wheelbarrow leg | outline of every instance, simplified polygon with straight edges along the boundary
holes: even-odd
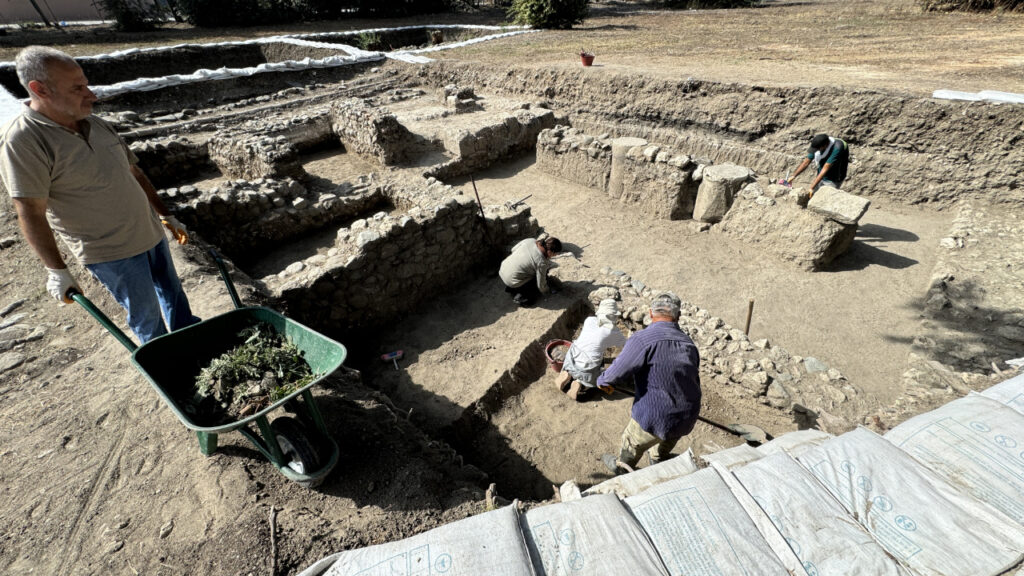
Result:
[[[196,434],[199,441],[200,449],[203,455],[209,456],[216,451],[218,443],[218,435],[214,433],[210,433],[199,431],[197,431]]]
[[[328,434],[327,429],[321,414],[315,402],[311,391],[308,389],[301,394],[304,400],[304,405],[317,430],[326,437]]]

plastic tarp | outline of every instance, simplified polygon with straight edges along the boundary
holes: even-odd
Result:
[[[806,452],[799,460],[826,488],[874,537],[890,553],[919,575],[951,576],[995,576],[1016,565],[1024,556],[1024,533],[1014,521],[987,504],[959,490],[888,441],[866,429],[858,429],[826,442]]]
[[[632,496],[660,483],[696,472],[698,468],[694,462],[692,450],[688,449],[686,452],[654,465],[643,468],[627,474],[620,475],[600,483],[584,491],[582,496],[588,496],[596,494],[614,493],[621,498]]]
[[[943,99],[973,101],[985,101],[1003,103],[1007,103],[1024,104],[1024,94],[1013,93],[990,90],[985,90],[975,93],[944,89],[934,91],[932,97],[938,99]]]
[[[665,567],[644,531],[618,498],[610,494],[603,494],[575,501],[539,507],[526,512],[522,517],[523,529],[536,572],[542,576],[600,576],[626,574],[633,576],[669,576]]]
[[[1024,374],[1020,375],[995,385],[982,392],[981,395],[995,400],[1014,409],[1018,412],[1024,414]]]
[[[717,471],[713,469],[707,469],[654,486],[635,496],[626,499],[627,505],[647,533],[671,574],[698,576],[707,575],[724,576],[789,574]]]
[[[1023,415],[993,399],[973,393],[937,409],[912,418],[885,434],[885,438],[942,476],[948,481],[1024,525],[1024,419]]]
[[[784,452],[794,457],[798,457],[806,451],[832,438],[832,435],[822,431],[813,429],[791,431],[757,447],[758,452],[765,456],[777,453]]]
[[[904,576],[908,574],[839,503],[811,474],[787,454],[780,451],[732,472],[782,535],[808,574],[823,576]]]
[[[728,470],[735,468],[760,459],[764,456],[756,449],[746,444],[741,444],[730,448],[707,454],[701,456],[702,460],[709,464],[716,463]]]
[[[535,576],[516,510],[513,505],[458,521],[403,540],[340,553],[324,559],[302,572],[300,576],[421,576],[444,574],[446,576],[479,576],[484,574],[496,576]]]

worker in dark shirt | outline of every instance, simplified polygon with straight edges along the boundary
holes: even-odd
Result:
[[[849,161],[849,147],[846,142],[838,138],[833,138],[825,134],[819,134],[813,137],[806,157],[788,180],[782,180],[787,185],[806,169],[813,160],[816,164],[818,171],[810,186],[812,196],[822,185],[840,189],[847,176],[847,172]]]
[[[618,383],[634,387],[634,399],[630,420],[623,433],[619,458],[607,453],[601,459],[611,471],[618,473],[623,471],[619,463],[633,468],[646,450],[658,447],[651,452],[652,463],[668,458],[679,439],[691,432],[699,414],[701,398],[698,349],[692,341],[679,327],[680,301],[673,293],[662,293],[653,298],[650,307],[651,324],[628,339],[621,353],[610,366],[598,379],[598,387],[613,387]]]

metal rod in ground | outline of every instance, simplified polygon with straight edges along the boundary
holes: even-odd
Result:
[[[748,308],[746,318],[745,327],[745,331],[744,329],[745,334],[749,336],[749,331],[752,317],[752,313],[754,305],[754,298],[750,298],[748,304]]]
[[[269,518],[271,553],[271,565],[270,572],[271,576],[276,576],[277,572],[277,560],[276,537],[276,516],[277,512],[275,507],[272,504]]]
[[[493,245],[494,243],[492,239],[487,225],[487,221],[477,188],[473,175],[471,173],[471,182],[473,187],[482,221],[482,225],[484,230],[485,235],[489,243]]]

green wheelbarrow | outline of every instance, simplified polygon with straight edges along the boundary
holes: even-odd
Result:
[[[101,311],[82,294],[76,291],[71,296],[132,353],[132,363],[148,380],[162,399],[186,427],[196,432],[201,452],[208,456],[217,450],[218,435],[236,430],[244,436],[289,479],[307,487],[317,487],[335,466],[339,456],[338,446],[329,436],[310,389],[341,366],[348,353],[343,345],[268,308],[243,306],[222,260],[211,250],[234,305],[234,310],[151,340],[138,347]],[[243,342],[238,334],[246,328],[260,323],[267,324],[298,348],[318,378],[252,415],[229,423],[198,421],[187,413],[181,400],[192,396],[197,375],[212,360]],[[282,407],[294,412],[296,417],[280,416],[270,422],[267,414]]]

